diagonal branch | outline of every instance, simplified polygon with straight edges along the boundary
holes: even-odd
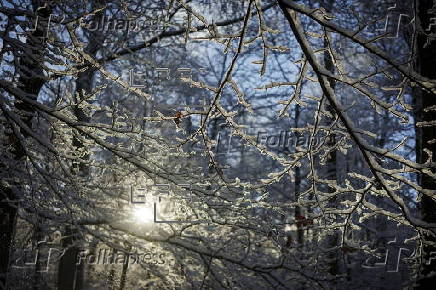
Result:
[[[288,21],[296,39],[299,44],[309,63],[312,67],[319,81],[322,90],[332,107],[337,114],[343,124],[346,128],[350,136],[356,144],[364,157],[369,168],[376,179],[389,196],[400,208],[404,216],[410,224],[424,229],[436,228],[436,223],[427,223],[417,218],[413,217],[408,208],[405,204],[402,198],[393,192],[383,177],[381,172],[377,170],[378,166],[377,162],[367,149],[368,145],[367,143],[360,135],[356,134],[355,126],[352,120],[346,115],[340,103],[336,100],[334,91],[331,87],[327,77],[323,73],[325,69],[317,61],[316,56],[307,39],[301,26],[298,22],[298,17],[296,11],[290,9],[285,5],[284,0],[279,0],[279,5]]]

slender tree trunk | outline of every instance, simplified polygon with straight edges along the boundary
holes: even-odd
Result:
[[[115,265],[111,265],[111,269],[108,276],[107,284],[107,288],[111,290],[114,290],[116,288],[115,285]],[[118,250],[114,249],[112,250],[112,254],[115,260],[116,260],[117,251]]]
[[[87,263],[85,263],[84,268],[85,268],[84,272],[84,279],[86,282],[87,287],[88,286],[90,282],[91,283],[95,281],[95,272],[97,267],[95,266],[98,266],[93,264]],[[97,257],[98,242],[98,240],[92,237],[91,236],[92,239],[89,245],[89,257],[93,256]]]
[[[121,275],[120,279],[120,283],[119,290],[123,290],[125,287],[127,276],[128,267],[128,263],[124,263],[123,266]]]
[[[1,193],[2,194],[0,204],[0,286],[6,286],[6,279],[8,270],[9,262],[9,254],[13,238],[14,229],[17,209],[11,202],[6,200],[14,200],[14,195],[9,187],[5,187],[0,185]]]
[[[120,278],[120,281],[119,290],[124,290],[126,284],[127,278],[128,268],[129,264],[125,262],[124,264],[123,262],[123,266]],[[128,252],[130,253],[132,249],[131,245],[130,247],[129,245]]]
[[[428,10],[433,7],[433,1],[429,0],[416,1],[417,31],[415,53],[416,51],[416,70],[423,76],[436,81],[436,42],[428,38],[425,32],[435,15],[429,14]],[[414,93],[415,117],[415,125],[419,122],[430,122],[436,120],[436,111],[433,109],[436,105],[436,95],[423,90],[416,89]],[[426,149],[430,152],[432,160],[436,160],[436,143],[429,142],[436,139],[436,125],[424,127],[416,126],[416,157],[418,162],[423,163],[430,157],[423,151]],[[436,230],[433,228],[433,235],[424,235],[425,243],[423,248],[424,252],[424,261],[422,265],[422,271],[420,274],[419,285],[418,289],[431,289],[435,287],[436,283],[436,276],[428,276],[431,271],[435,271],[436,267],[434,261],[428,265],[427,261],[431,261],[430,258],[431,252],[436,252],[436,247],[428,243],[436,243],[434,234]],[[422,218],[427,222],[436,223],[436,204],[435,200],[423,194],[421,202],[421,206]],[[424,174],[419,176],[419,183],[424,189],[436,190],[436,180]],[[434,107],[432,110],[425,110],[430,107]],[[434,26],[431,33],[434,33]]]
[[[81,279],[78,279],[82,272],[80,267],[82,263],[78,266],[76,265],[78,256],[80,252],[80,248],[74,244],[74,236],[76,235],[76,231],[71,229],[72,228],[68,226],[65,232],[66,237],[62,243],[62,248],[66,249],[64,254],[60,260],[59,264],[58,275],[58,290],[71,290],[82,289],[82,283]]]
[[[41,281],[40,280],[41,264],[41,258],[40,260],[42,248],[39,242],[43,240],[43,236],[41,233],[41,228],[39,224],[38,223],[34,230],[33,239],[33,241],[37,255],[35,267],[34,272],[33,288],[34,290],[38,290],[42,285],[40,285]]]
[[[338,177],[337,168],[337,154],[336,150],[331,150],[329,158],[327,162],[327,168],[326,179],[337,182]],[[335,68],[331,54],[329,52],[329,46],[334,45],[328,41],[327,35],[324,41],[324,46],[326,50],[324,53],[324,60],[325,68],[332,73],[334,74]],[[329,273],[332,275],[337,275],[339,270],[339,259],[337,250],[333,250],[328,256],[329,260]],[[328,244],[330,248],[336,247],[339,242],[339,236],[335,229],[332,229],[328,238]],[[331,126],[336,119],[336,115],[333,108],[331,108],[330,104],[327,104],[326,108],[331,117],[327,118],[326,125]],[[327,141],[327,147],[333,147],[336,143],[336,138],[335,134],[330,134]],[[338,199],[336,195],[335,197],[331,198],[329,202],[329,208],[337,208],[338,204]],[[333,0],[325,0],[324,8],[330,13],[333,7]],[[329,83],[332,89],[335,90],[335,80],[328,78]],[[334,193],[334,189],[328,187],[327,192],[330,193]],[[336,216],[334,216],[333,220],[336,224]],[[329,33],[327,29],[325,30],[326,35]]]
[[[294,184],[295,192],[295,198],[297,202],[301,191],[301,172],[300,167],[296,167],[295,170],[295,180]],[[298,224],[297,225],[297,241],[299,245],[303,244],[304,238],[304,230],[302,226]],[[298,128],[299,124],[300,112],[300,105],[296,104],[295,108],[295,112],[294,127]],[[303,214],[303,211],[299,205],[297,205],[295,209],[294,220],[296,223]]]
[[[83,289],[84,285],[85,267],[83,263],[76,265],[77,256],[80,250],[78,246],[73,245],[73,240],[67,240],[64,246],[70,247],[65,255],[61,259],[58,271],[58,276],[59,290],[76,290]],[[75,100],[77,105],[74,108],[74,114],[79,122],[89,123],[90,118],[78,104],[84,101],[87,95],[91,93],[92,89],[92,80],[96,69],[91,67],[83,72],[79,73],[76,83],[76,90],[78,98]],[[101,32],[97,31],[89,31],[89,41],[84,51],[92,57],[95,57],[103,42],[103,36]],[[83,156],[76,156],[78,160],[73,164],[72,169],[73,173],[86,178],[89,174],[89,169],[87,163],[90,154],[86,154]],[[77,152],[84,147],[82,140],[85,136],[75,135],[73,138],[73,146]],[[104,3],[100,0],[93,2],[94,8],[101,8]],[[95,20],[99,22],[103,14],[100,12],[95,14]],[[68,232],[76,233],[78,229],[73,229],[67,228]],[[80,134],[76,132],[74,134]]]

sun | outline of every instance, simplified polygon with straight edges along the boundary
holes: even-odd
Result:
[[[133,215],[136,221],[143,223],[149,223],[154,221],[154,214],[153,210],[149,207],[142,206],[138,206],[133,209]]]

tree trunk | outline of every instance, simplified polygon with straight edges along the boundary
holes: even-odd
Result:
[[[337,182],[337,154],[336,150],[332,150],[327,161],[327,166],[326,179]],[[328,51],[330,43],[327,38],[328,32],[326,28],[326,38],[324,38],[324,48],[328,50],[324,52],[324,64],[326,69],[334,74],[335,68],[332,57]],[[338,261],[339,263],[338,253],[336,249],[334,249],[328,254],[329,264],[329,273],[334,276],[338,275],[339,268]],[[338,246],[339,237],[335,229],[332,229],[328,238],[328,245],[330,249]],[[336,118],[335,110],[327,103],[326,110],[332,116],[326,119],[326,126],[331,126]],[[328,148],[335,146],[336,142],[336,135],[331,133],[327,140],[327,144]],[[338,199],[336,195],[335,197],[331,198],[328,205],[329,208],[337,208],[338,204]],[[329,14],[332,10],[333,6],[333,0],[326,0],[324,7]],[[335,80],[328,78],[329,83],[333,91],[335,88]],[[333,188],[328,187],[326,191],[330,194],[335,192]],[[336,214],[332,218],[335,224],[336,222]]]
[[[120,278],[120,284],[118,289],[120,290],[124,290],[126,283],[127,279],[128,267],[129,266],[128,262],[124,262],[126,263],[123,263],[123,266]],[[129,254],[132,250],[132,246],[129,246],[128,248],[128,252]]]
[[[295,170],[295,180],[294,184],[295,192],[295,198],[297,202],[301,191],[301,172],[300,167],[296,167]],[[299,245],[302,245],[304,240],[304,230],[301,224],[297,224],[297,241]],[[298,125],[300,114],[300,105],[296,104],[295,108],[295,112],[294,127],[298,128],[299,123]],[[299,219],[303,214],[301,207],[297,205],[295,209],[294,220],[296,223]],[[299,143],[297,140],[297,144]],[[310,217],[305,217],[308,218]]]
[[[66,249],[64,254],[60,260],[59,264],[58,273],[58,290],[69,290],[82,289],[83,285],[82,281],[80,277],[83,273],[83,263],[76,265],[78,256],[80,252],[80,248],[74,245],[74,241],[75,231],[68,226],[65,232],[66,237],[62,243],[62,248]]]
[[[433,1],[429,0],[416,1],[417,28],[416,51],[416,56],[415,69],[423,76],[436,81],[436,42],[428,38],[425,32],[434,16],[427,11],[433,6]],[[414,92],[415,125],[416,133],[416,158],[418,162],[424,163],[429,156],[423,151],[426,149],[430,151],[432,160],[436,160],[436,143],[429,143],[429,141],[436,139],[436,126],[420,127],[416,125],[419,122],[428,122],[436,120],[436,112],[434,110],[424,111],[428,108],[436,106],[436,96],[429,92],[417,89]],[[431,252],[436,252],[436,246],[427,244],[436,242],[434,235],[424,235],[425,243],[423,248],[424,252],[424,260],[420,276],[418,289],[432,289],[436,283],[436,276],[430,277],[428,276],[430,272],[436,270],[434,262],[427,265],[427,261],[431,261],[430,256]],[[436,204],[435,200],[423,194],[421,202],[421,206],[422,218],[427,222],[436,223]],[[423,188],[436,191],[436,180],[422,173],[419,177],[419,183]],[[434,33],[434,26],[432,32]]]
[[[9,187],[5,187],[0,185],[1,193],[2,194],[0,204],[0,287],[2,286],[6,287],[7,275],[9,263],[9,253],[11,248],[13,237],[16,215],[17,210],[15,206],[11,204],[8,200],[14,200],[14,195]]]
[[[32,52],[33,56],[36,60],[31,58],[29,54],[25,53],[19,60],[19,66],[17,69],[20,74],[18,82],[18,87],[26,93],[31,94],[33,99],[36,100],[39,92],[45,82],[42,77],[43,71],[41,67],[45,44],[42,38],[45,33],[44,21],[39,21],[37,27],[32,33],[32,38],[27,39],[27,45],[23,44]],[[15,224],[18,205],[15,201],[16,197],[12,188],[0,184],[0,286],[7,286],[7,275],[9,263],[9,254],[13,238]],[[14,158],[19,161],[26,155],[16,136],[12,133],[9,137],[12,142]],[[34,11],[37,16],[43,19],[47,19],[51,12],[50,5],[39,9],[39,1],[32,1]],[[36,111],[31,105],[23,102],[17,101],[15,105],[17,109],[29,115]],[[31,129],[32,116],[25,116],[21,119]],[[27,138],[25,131],[20,133]],[[0,163],[1,168],[6,166]]]
[[[112,290],[116,289],[115,284],[115,275],[116,277],[115,269],[115,265],[111,265],[111,268],[109,272],[107,283],[107,289]],[[118,250],[114,248],[112,251],[112,254],[115,260],[116,260],[117,251]]]

